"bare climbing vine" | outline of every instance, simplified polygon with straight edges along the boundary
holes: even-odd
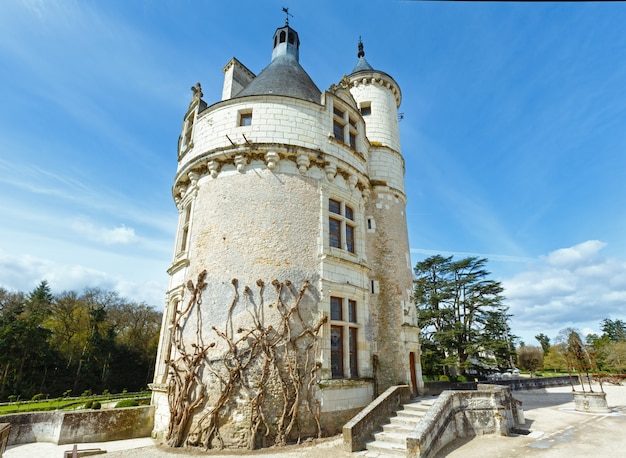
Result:
[[[170,417],[167,439],[170,446],[195,445],[224,448],[225,444],[220,432],[220,421],[228,410],[230,401],[245,399],[247,404],[245,411],[249,413],[247,447],[253,450],[259,443],[285,445],[290,437],[301,439],[300,421],[303,417],[314,420],[318,438],[321,436],[320,405],[314,394],[320,365],[316,357],[319,353],[318,334],[327,317],[311,321],[303,318],[300,305],[311,284],[306,280],[298,291],[290,281],[281,282],[274,280],[271,284],[275,291],[276,302],[265,306],[263,298],[266,285],[261,279],[256,282],[257,295],[246,285],[241,298],[237,279],[232,279],[233,294],[224,328],[211,327],[214,341],[206,345],[202,331],[202,294],[207,285],[205,270],[199,275],[195,286],[191,280],[186,286],[192,295],[185,309],[177,312],[172,332],[172,341],[178,356],[168,362],[170,375],[168,394]],[[195,342],[184,338],[184,326],[195,309],[196,317]],[[233,312],[242,299],[248,319],[238,318],[233,322]],[[274,310],[276,315],[268,318],[268,310]],[[211,399],[209,403],[208,382],[210,380]]]

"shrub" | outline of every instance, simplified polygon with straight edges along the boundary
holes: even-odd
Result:
[[[468,382],[468,378],[467,377],[463,375],[459,375],[456,381],[459,382],[463,383],[464,382]]]
[[[33,396],[31,400],[33,401],[37,401],[44,397],[46,395],[43,393],[38,393]]]
[[[115,408],[132,407],[138,406],[138,403],[133,399],[125,399],[116,403]]]
[[[93,404],[93,402],[94,401],[90,400],[86,402],[85,402],[83,406],[85,409],[89,409],[92,408]]]
[[[91,406],[91,409],[97,410],[101,409],[101,403],[98,401],[94,401]]]
[[[446,375],[440,375],[439,377],[439,381],[444,382],[449,382],[450,380],[450,378]]]

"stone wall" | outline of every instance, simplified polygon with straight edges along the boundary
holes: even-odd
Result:
[[[20,414],[12,414],[0,416],[0,423],[10,423],[11,428],[7,444],[11,445],[38,442],[50,442],[58,444],[97,442],[128,439],[142,437],[149,437],[153,427],[154,415],[154,406],[142,406],[128,408],[105,410],[37,412]]]
[[[495,385],[479,385],[478,391],[446,391],[441,394],[418,426],[407,438],[407,456],[412,457],[428,458],[433,456],[447,444],[457,438],[487,434],[508,435],[516,425],[524,423],[523,414],[521,403],[513,398],[509,388]]]

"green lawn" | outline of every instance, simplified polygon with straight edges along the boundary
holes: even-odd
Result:
[[[145,392],[99,395],[95,395],[82,397],[74,397],[60,398],[38,401],[20,401],[0,404],[0,415],[15,413],[22,413],[39,411],[60,410],[73,410],[82,407],[89,401],[98,401],[102,404],[110,401],[114,401],[123,399],[150,400],[150,391]]]

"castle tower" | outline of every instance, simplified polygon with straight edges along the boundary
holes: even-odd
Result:
[[[225,77],[221,101],[207,106],[199,84],[193,87],[192,99],[183,121],[173,193],[180,215],[154,380],[155,436],[166,436],[171,445],[196,444],[207,446],[250,447],[283,443],[300,435],[333,434],[381,391],[400,382],[420,388],[421,378],[405,214],[404,165],[400,151],[397,115],[401,90],[390,76],[372,69],[362,55],[353,73],[322,93],[299,63],[300,40],[297,32],[286,23],[273,36],[271,62],[257,76],[233,57],[223,69]]]
[[[371,289],[370,305],[378,365],[377,382],[383,389],[401,380],[410,380],[414,392],[422,389],[420,357],[416,309],[413,300],[412,270],[406,218],[406,195],[404,182],[405,168],[403,157],[401,153],[397,111],[401,102],[400,88],[391,76],[375,69],[366,61],[363,42],[359,39],[357,62],[349,77],[350,91],[358,105],[366,126],[366,134],[369,141],[369,157],[368,170],[372,193],[366,205],[367,255],[370,267]]]

